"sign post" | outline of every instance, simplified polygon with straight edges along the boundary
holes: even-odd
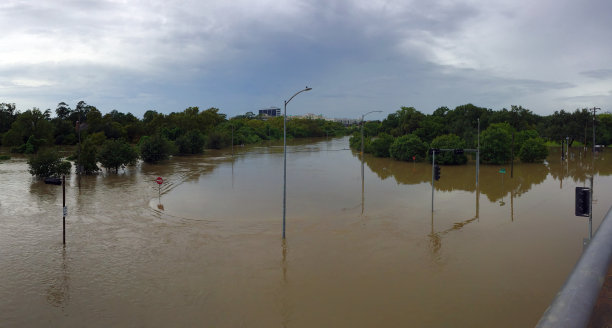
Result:
[[[156,177],[158,178],[154,181],[158,184],[158,196],[161,197],[161,185],[163,182],[163,181],[162,177]]]
[[[66,220],[67,212],[65,192],[65,175],[63,175],[62,178],[63,199],[63,245],[67,244],[66,243]]]

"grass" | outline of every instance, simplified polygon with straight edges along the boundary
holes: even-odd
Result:
[[[0,155],[0,160],[9,160],[11,157],[8,155]]]
[[[562,145],[558,142],[554,141],[546,141],[545,144],[548,147],[559,147]],[[575,140],[572,144],[571,147],[583,147],[583,143],[580,142]]]

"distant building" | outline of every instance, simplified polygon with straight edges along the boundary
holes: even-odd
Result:
[[[273,117],[277,116],[281,116],[281,112],[280,108],[274,107],[269,107],[271,108],[264,109],[260,109],[259,111],[259,115],[262,116],[269,116]]]
[[[360,123],[360,120],[356,119],[344,118],[335,118],[334,121],[337,122],[338,122],[346,126],[355,125]]]

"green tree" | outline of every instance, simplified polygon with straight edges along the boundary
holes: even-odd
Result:
[[[98,154],[98,147],[88,138],[82,145],[82,150],[80,159],[82,172],[85,174],[92,174],[100,170],[97,164]],[[77,165],[79,164],[77,160]]]
[[[105,141],[98,151],[98,159],[102,166],[108,170],[113,168],[117,174],[119,168],[123,168],[126,166],[135,164],[138,158],[138,154],[131,145],[122,139],[110,139]]]
[[[349,144],[350,148],[360,151],[361,151],[361,134],[359,131],[355,131],[349,139]],[[373,152],[371,150],[371,146],[372,138],[368,136],[364,136],[364,152],[367,153]]]
[[[76,164],[78,168],[80,162],[81,169],[83,173],[88,174],[92,174],[100,170],[97,164],[98,162],[98,149],[100,149],[105,142],[106,138],[103,132],[98,132],[89,135],[81,145],[81,154],[82,155],[78,156],[78,152],[73,156],[76,160]]]
[[[381,133],[377,138],[372,140],[371,145],[372,152],[374,156],[379,157],[390,157],[389,150],[391,145],[394,141],[394,138],[390,135],[385,133]]]
[[[59,120],[64,120],[68,119],[72,111],[69,106],[69,105],[64,102],[59,102],[61,103],[58,103],[56,110],[55,110],[57,118],[61,119]]]
[[[54,141],[56,145],[72,145],[77,143],[77,139],[76,130],[69,120],[57,117],[51,120],[54,128]]]
[[[146,136],[141,138],[139,145],[140,155],[143,161],[150,163],[155,163],[170,158],[168,157],[176,152],[175,145],[170,141],[158,135],[153,136]]]
[[[402,107],[401,109],[394,113],[388,115],[388,116],[382,123],[381,130],[386,133],[396,137],[407,134],[413,133],[416,129],[420,128],[425,115],[420,112],[413,107]]]
[[[483,162],[493,164],[502,164],[508,162],[511,158],[512,139],[511,134],[512,129],[508,123],[493,123],[482,133],[481,140],[481,158]]]
[[[608,113],[598,114],[597,117],[596,133],[597,135],[596,142],[599,144],[609,145],[612,144],[612,114]]]
[[[408,134],[395,139],[389,148],[390,157],[397,160],[408,161],[413,160],[413,155],[416,161],[422,161],[426,158],[427,148],[428,150],[427,144],[422,141],[419,137],[413,134]]]
[[[29,172],[33,175],[39,177],[57,177],[64,174],[70,174],[71,164],[70,162],[62,160],[58,152],[52,149],[43,149],[38,154],[33,156],[28,160]]]
[[[443,135],[446,130],[445,125],[445,121],[443,117],[435,115],[428,115],[423,119],[421,123],[421,127],[415,130],[414,134],[420,137],[419,138],[425,142],[430,143],[438,136]]]
[[[528,129],[530,130],[524,130],[519,132],[515,134],[515,139],[514,146],[515,144],[514,154],[518,154],[523,144],[528,140],[534,138],[539,138],[539,135],[537,131],[533,129]]]
[[[432,142],[430,147],[440,149],[464,149],[466,142],[456,135],[452,134],[437,136]],[[454,152],[449,151],[445,151],[435,155],[437,163],[445,165],[454,165],[463,164],[467,163],[467,158],[465,154],[454,154]]]
[[[15,104],[5,103],[0,103],[0,136],[11,128],[12,123],[16,120],[16,108]]]
[[[522,143],[519,153],[520,160],[524,162],[541,162],[545,160],[548,155],[548,149],[545,144],[544,140],[538,137],[539,138],[531,138]]]
[[[50,121],[50,110],[42,111],[37,108],[32,109],[19,114],[11,126],[11,128],[3,137],[3,145],[13,147],[13,150],[20,152],[24,152],[26,149],[28,140],[31,140],[30,145],[34,147],[34,151],[37,151],[40,146],[54,143],[53,142],[53,126]]]
[[[190,130],[185,134],[181,136],[176,139],[175,143],[178,148],[178,152],[181,154],[199,154],[203,152],[203,148],[206,140],[203,134],[197,130]]]

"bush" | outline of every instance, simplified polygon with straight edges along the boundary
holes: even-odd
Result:
[[[131,145],[122,139],[109,139],[104,142],[98,153],[98,159],[102,166],[108,169],[114,169],[117,173],[119,168],[123,168],[126,166],[135,164],[138,158],[138,154]]]
[[[456,135],[452,134],[437,136],[432,142],[430,147],[440,149],[465,149],[465,141]],[[454,154],[454,152],[449,151],[446,151],[436,154],[436,162],[440,164],[447,165],[458,165],[467,163],[467,158],[465,154]]]
[[[390,156],[395,159],[399,160],[408,161],[413,159],[413,155],[415,157],[414,161],[421,161],[425,160],[428,146],[417,136],[413,134],[408,134],[395,139],[391,145],[389,149]]]
[[[227,132],[224,133],[220,131],[216,130],[214,130],[209,133],[207,137],[206,144],[207,148],[214,149],[220,149],[231,144],[231,132],[227,133]]]
[[[92,174],[100,170],[97,164],[98,160],[98,149],[102,146],[98,143],[94,135],[87,136],[87,139],[82,143],[81,148],[81,154],[79,158],[77,149],[76,159],[77,167],[80,166],[83,173],[88,174]]]
[[[361,151],[361,133],[358,131],[353,133],[353,134],[349,139],[349,147],[358,151]],[[368,153],[371,152],[370,145],[371,147],[371,138],[365,135],[364,140],[364,152]]]
[[[176,148],[174,144],[166,139],[158,135],[153,136],[146,136],[141,138],[139,146],[140,154],[143,161],[151,163],[155,163],[162,160],[168,159],[170,155],[174,154],[176,152]]]
[[[70,162],[62,160],[58,153],[51,149],[43,149],[39,153],[28,160],[29,170],[30,173],[38,177],[58,177],[64,174],[70,174],[71,164]]]
[[[511,158],[512,139],[511,134],[512,128],[506,123],[494,123],[489,126],[482,134],[481,158],[483,162],[493,164],[502,164],[508,162]]]
[[[178,148],[178,152],[182,154],[199,154],[203,152],[203,148],[206,140],[203,134],[197,130],[192,130],[181,136],[176,139],[175,143]]]
[[[541,162],[547,158],[548,154],[548,149],[545,144],[544,140],[540,138],[530,138],[524,142],[519,152],[519,156],[522,162]]]
[[[394,142],[394,138],[390,135],[385,133],[381,133],[378,137],[371,142],[371,147],[373,155],[377,157],[390,157],[389,151],[390,145]]]

